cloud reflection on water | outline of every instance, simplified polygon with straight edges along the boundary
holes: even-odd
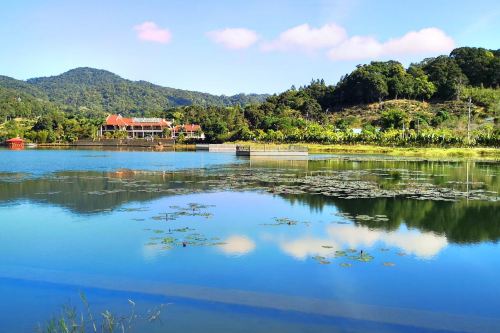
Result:
[[[224,240],[224,244],[219,246],[220,250],[226,254],[233,255],[243,255],[247,254],[251,252],[255,249],[256,245],[254,241],[249,238],[245,236],[239,235],[233,235]]]
[[[348,248],[369,248],[381,243],[389,247],[396,247],[409,254],[412,254],[423,259],[430,259],[435,256],[447,246],[448,242],[445,236],[441,236],[430,232],[421,232],[414,230],[410,230],[400,229],[396,231],[387,232],[378,230],[373,230],[363,226],[330,226],[326,228],[326,237],[313,237],[309,236],[290,240],[282,240],[278,241],[281,250],[287,254],[299,260],[303,260],[310,256],[319,255],[327,257],[333,256],[336,250],[342,250]]]

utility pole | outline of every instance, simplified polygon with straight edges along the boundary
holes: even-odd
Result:
[[[468,102],[468,116],[467,133],[467,137],[468,145],[470,145],[470,129],[471,111],[471,97],[469,97]]]

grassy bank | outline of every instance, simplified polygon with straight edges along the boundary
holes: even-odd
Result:
[[[299,143],[298,145],[308,147],[310,153],[327,153],[350,154],[378,154],[394,156],[415,157],[442,158],[440,157],[451,158],[467,158],[496,159],[500,160],[500,148],[482,148],[452,147],[448,148],[440,147],[391,147],[371,145],[357,145],[319,144]],[[284,144],[269,144],[250,142],[237,142],[237,144],[248,145],[255,147],[270,146],[288,146]]]
[[[481,159],[500,160],[500,148],[487,148],[475,147],[471,148],[463,147],[394,147],[358,144],[354,145],[298,143],[293,145],[299,145],[307,147],[310,153],[358,154],[370,154],[407,157],[442,158],[458,158]],[[50,143],[46,144],[38,144],[38,148],[56,148],[65,149],[69,148],[86,149],[129,149],[152,150],[195,151],[195,144],[176,144],[172,146],[158,146],[148,147],[129,145],[121,145],[115,146],[100,145],[90,146],[86,145],[78,146],[66,143]],[[228,144],[234,144],[247,145],[258,148],[268,147],[286,147],[290,144],[263,143],[246,141],[239,141],[237,142],[228,142]]]

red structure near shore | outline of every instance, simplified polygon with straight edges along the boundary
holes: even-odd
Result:
[[[126,136],[129,138],[151,138],[155,137],[160,138],[170,138],[174,139],[178,138],[180,134],[183,134],[184,138],[191,139],[199,139],[203,140],[205,137],[199,124],[183,124],[174,126],[172,121],[168,121],[161,118],[127,118],[114,114],[107,117],[104,124],[101,126],[99,134],[102,138],[107,133],[114,133],[118,131],[126,132]]]
[[[12,138],[6,141],[7,146],[11,149],[17,150],[24,149],[24,140],[20,138],[16,137],[18,138]]]
[[[171,127],[172,123],[160,118],[126,118],[119,115],[111,115],[106,118],[105,122],[101,127],[100,135],[103,136],[105,132],[126,131],[129,138],[143,138],[157,136],[161,138],[166,136],[164,134],[164,129]]]

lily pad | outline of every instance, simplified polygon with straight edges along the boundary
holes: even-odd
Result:
[[[342,250],[338,250],[336,251],[335,252],[335,257],[343,257],[347,256],[347,252]]]
[[[164,244],[175,244],[177,241],[177,239],[173,237],[166,237],[162,239],[161,243]]]
[[[369,262],[373,261],[374,257],[366,253],[364,253],[361,255],[349,256],[348,258],[352,260],[354,260],[362,262]]]
[[[171,229],[171,232],[187,232],[189,231],[196,230],[188,227],[184,227],[184,228]]]

